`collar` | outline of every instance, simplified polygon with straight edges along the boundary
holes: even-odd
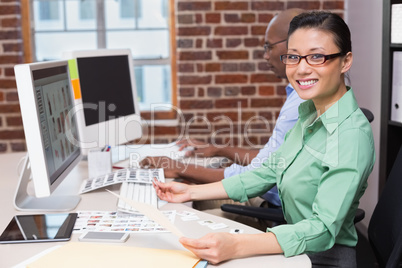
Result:
[[[357,101],[353,92],[352,88],[347,87],[347,92],[334,104],[323,114],[312,123],[312,125],[318,122],[322,122],[323,125],[330,134],[332,134],[346,118],[348,118],[352,113],[358,109]],[[300,104],[299,109],[299,116],[300,120],[304,121],[308,119],[313,113],[316,113],[316,109],[312,100],[309,100]]]
[[[290,83],[286,86],[285,90],[286,90],[287,97],[289,97],[292,92],[294,92],[294,88],[292,87]]]

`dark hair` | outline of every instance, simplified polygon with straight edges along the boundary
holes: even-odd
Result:
[[[352,51],[351,38],[350,30],[347,25],[344,21],[340,16],[330,12],[324,11],[314,11],[302,13],[293,18],[290,24],[290,27],[288,33],[288,38],[294,32],[298,29],[303,28],[313,28],[331,33],[334,37],[335,44],[339,47],[341,53],[345,54]]]

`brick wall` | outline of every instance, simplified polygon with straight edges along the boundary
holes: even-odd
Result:
[[[342,15],[344,11],[344,1],[320,0],[281,0],[267,0],[263,1],[245,0],[228,1],[216,0],[211,1],[195,0],[175,0],[176,15],[177,77],[178,114],[181,122],[180,126],[149,127],[145,139],[154,142],[168,142],[173,140],[179,135],[185,135],[222,144],[238,145],[250,147],[265,144],[271,134],[275,121],[285,97],[286,81],[277,78],[267,70],[263,57],[262,45],[267,24],[274,15],[284,9],[296,7],[307,9],[329,9]],[[21,19],[20,0],[0,0],[0,152],[8,152],[25,150],[24,138],[12,66],[23,61],[23,51],[20,23]]]
[[[25,150],[24,134],[23,130],[15,81],[13,69],[14,65],[23,62],[22,41],[20,25],[20,15],[21,13],[19,1],[13,0],[1,0],[0,3],[0,152],[23,151]]]

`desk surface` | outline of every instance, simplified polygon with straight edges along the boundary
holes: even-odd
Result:
[[[0,196],[2,203],[1,207],[2,215],[0,218],[0,231],[3,231],[13,216],[17,214],[33,214],[36,212],[31,213],[18,211],[13,207],[13,200],[18,181],[17,168],[18,163],[25,153],[12,153],[8,154],[0,155],[0,169],[2,172],[0,179]],[[233,228],[239,228],[244,230],[244,233],[260,233],[260,231],[245,225],[229,220],[195,210],[184,204],[166,204],[160,210],[165,210],[190,211],[194,212],[199,216],[200,220],[212,220],[216,222],[222,222],[230,227],[214,231],[205,226],[201,226],[197,221],[182,221],[180,217],[176,217],[175,224],[187,237],[197,238],[211,232],[228,232]],[[309,258],[305,255],[296,256],[291,258],[286,258],[282,255],[271,255],[267,256],[259,256],[233,260],[228,261],[216,266],[212,265],[208,265],[208,267],[247,267],[245,265],[279,267],[312,267]],[[4,244],[0,245],[0,267],[11,267],[47,249],[57,245],[62,245],[69,242],[51,242],[53,243],[13,244]],[[131,246],[166,249],[184,249],[175,235],[168,233],[147,234],[143,233],[140,234],[132,233],[128,241],[120,246]],[[102,189],[81,195],[82,199],[75,210],[96,210],[115,211],[117,199]],[[74,169],[65,182],[63,182],[54,194],[61,194],[59,190],[63,190],[64,195],[67,191],[71,193],[78,193],[79,182],[87,176],[87,166],[85,161]],[[107,188],[116,192],[119,192],[119,186],[115,185]],[[73,233],[71,241],[77,242],[79,234]]]

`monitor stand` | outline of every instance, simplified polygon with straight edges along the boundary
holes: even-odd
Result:
[[[61,196],[53,195],[46,197],[39,198],[28,194],[28,184],[31,177],[31,173],[29,159],[28,154],[27,154],[24,161],[23,169],[21,172],[14,201],[14,206],[17,210],[24,211],[71,211],[77,206],[81,199],[80,195],[72,196]]]

